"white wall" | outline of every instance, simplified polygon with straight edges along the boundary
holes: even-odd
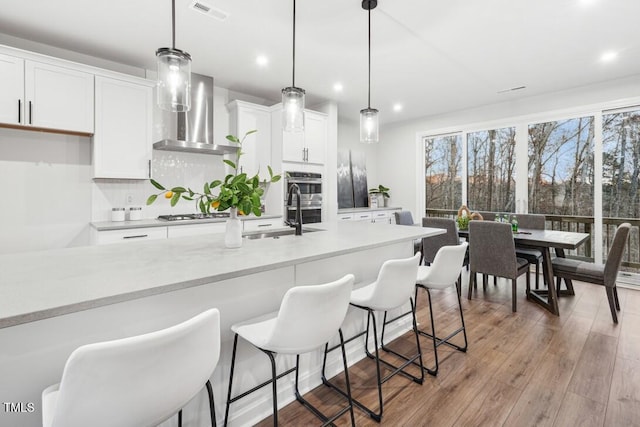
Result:
[[[421,152],[418,148],[417,136],[428,132],[479,129],[491,122],[507,125],[518,117],[529,116],[533,119],[546,120],[542,117],[558,117],[581,108],[586,111],[601,108],[618,108],[632,103],[631,98],[640,96],[640,76],[627,78],[519,100],[507,102],[389,125],[380,127],[381,141],[377,146],[377,179],[392,190],[392,204],[412,211],[414,218],[420,218],[424,216],[420,209],[424,195],[418,193],[425,172],[419,170]]]

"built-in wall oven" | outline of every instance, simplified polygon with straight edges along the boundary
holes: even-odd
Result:
[[[284,201],[286,216],[287,220],[295,221],[296,199],[295,191],[293,194],[292,200],[290,205],[288,204],[287,195],[292,184],[297,184],[300,189],[301,196],[300,203],[303,224],[322,222],[322,175],[318,173],[289,171],[285,173],[285,186]]]

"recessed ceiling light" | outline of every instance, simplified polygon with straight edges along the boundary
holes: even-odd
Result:
[[[258,55],[256,58],[256,62],[258,66],[263,67],[265,67],[267,64],[268,66],[268,58],[264,55]]]
[[[333,85],[333,88],[335,92],[342,92],[343,90],[344,89],[342,84],[338,82]]]
[[[618,53],[614,51],[610,51],[603,53],[600,58],[601,61],[604,62],[610,62],[616,59],[618,55]]]
[[[397,103],[393,105],[393,111],[398,112],[402,111],[404,105]]]

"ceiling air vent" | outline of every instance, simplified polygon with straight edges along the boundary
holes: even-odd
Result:
[[[223,21],[227,19],[229,15],[229,13],[211,6],[200,0],[196,0],[191,3],[190,6],[192,9],[196,11],[219,20]]]

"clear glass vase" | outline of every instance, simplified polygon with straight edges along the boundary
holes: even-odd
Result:
[[[230,218],[226,221],[225,240],[225,247],[230,248],[238,248],[242,246],[242,224],[241,220],[237,216],[237,208],[233,207],[230,210]]]

